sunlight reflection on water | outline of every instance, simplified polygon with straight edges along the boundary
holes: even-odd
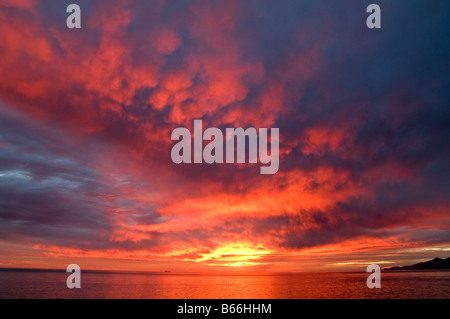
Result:
[[[367,273],[307,273],[288,275],[236,276],[194,275],[174,275],[123,274],[103,273],[82,273],[81,280],[81,289],[68,289],[66,285],[67,274],[63,272],[22,272],[0,271],[0,298],[120,298],[179,299],[195,299],[199,298],[212,299],[273,299],[334,298],[450,298],[450,272],[406,272],[382,273],[381,280],[381,289],[369,289],[366,285]]]

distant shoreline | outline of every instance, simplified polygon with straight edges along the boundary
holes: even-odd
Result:
[[[292,276],[305,274],[336,273],[351,273],[360,274],[367,272],[363,270],[359,271],[319,271],[297,272],[275,273],[258,274],[248,273],[182,273],[162,271],[137,271],[115,270],[91,270],[82,270],[82,273],[97,274],[118,274],[141,275],[152,275],[175,276]],[[0,268],[0,273],[10,272],[19,273],[29,273],[33,272],[46,273],[67,273],[65,269],[55,269],[33,268]],[[450,269],[395,269],[387,268],[382,270],[382,272],[445,272],[450,271]]]
[[[433,259],[428,261],[416,263],[417,264],[406,266],[399,266],[383,269],[383,271],[439,271],[446,271],[450,270],[450,257],[443,259],[437,257]]]
[[[450,270],[450,269],[392,269],[386,268],[388,269],[383,269],[380,271],[385,272],[449,272]]]

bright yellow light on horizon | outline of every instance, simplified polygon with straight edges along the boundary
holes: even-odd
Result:
[[[196,262],[200,262],[211,261],[207,265],[218,266],[228,266],[235,267],[252,266],[264,264],[266,263],[257,261],[266,256],[272,254],[271,250],[261,247],[254,247],[250,244],[240,243],[232,243],[219,247],[212,252],[204,254],[202,254],[202,258],[197,259]]]

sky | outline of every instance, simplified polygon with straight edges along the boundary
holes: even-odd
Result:
[[[450,58],[450,1],[277,1],[99,0],[95,1],[1,0],[0,9],[0,267],[65,269],[69,263],[79,264],[81,269],[253,273],[360,270],[375,262],[383,267],[401,265],[450,255]],[[171,132],[179,126],[193,130],[193,121],[201,118],[204,128],[279,128],[279,171],[271,175],[260,175],[260,164],[173,164]],[[66,28],[66,7],[73,2],[81,6],[81,29]],[[381,6],[382,29],[368,29],[366,7],[374,2]]]

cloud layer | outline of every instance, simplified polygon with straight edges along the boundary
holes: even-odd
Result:
[[[52,258],[62,257],[97,259],[95,267],[109,268],[110,259],[138,260],[188,269],[207,265],[252,266],[270,269],[299,270],[325,264],[378,260],[396,261],[425,255],[428,248],[444,253],[450,245],[449,157],[450,120],[449,70],[448,3],[433,1],[378,1],[383,10],[381,30],[366,29],[365,3],[266,1],[81,1],[82,29],[65,28],[67,2],[22,0],[0,3],[0,224],[2,265],[14,265],[27,259],[20,251],[40,259],[43,266],[51,268]],[[259,164],[172,164],[170,132],[181,125],[193,131],[193,119],[202,119],[205,127],[278,127],[280,131],[280,170],[273,176],[259,175]]]

